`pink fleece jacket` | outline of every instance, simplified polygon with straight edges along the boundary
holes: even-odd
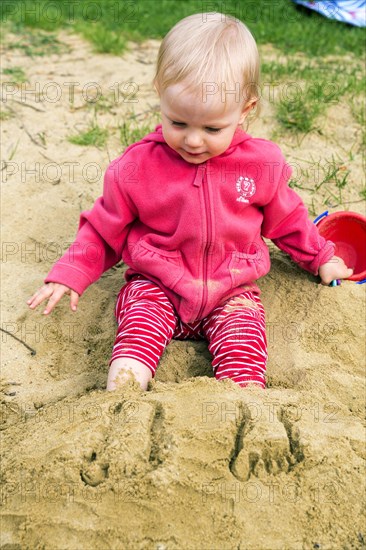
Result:
[[[172,302],[183,322],[191,322],[203,318],[215,307],[230,297],[249,289],[260,292],[254,281],[268,273],[270,266],[269,250],[262,237],[269,238],[303,268],[314,274],[318,273],[319,266],[329,260],[334,253],[334,245],[319,235],[300,197],[287,185],[291,172],[278,146],[268,140],[253,138],[242,130],[237,130],[229,147],[224,153],[198,165],[188,163],[165,143],[160,124],[155,130],[140,141],[128,147],[124,153],[110,164],[105,174],[103,195],[97,199],[92,209],[81,213],[79,226],[75,241],[51,270],[44,282],[59,282],[81,294],[106,271],[122,259],[129,267],[125,274],[126,281],[130,280],[133,274],[140,273],[159,285]]]

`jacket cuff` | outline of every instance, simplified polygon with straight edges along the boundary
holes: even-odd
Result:
[[[76,267],[72,267],[68,264],[57,262],[48,274],[44,281],[45,283],[52,282],[62,284],[69,287],[80,295],[82,295],[86,288],[91,285],[94,281],[89,278],[84,272],[80,270]]]
[[[322,248],[310,263],[300,263],[299,265],[304,269],[314,274],[314,275],[318,275],[319,269],[320,266],[326,263],[334,256],[335,250],[335,244],[331,241],[327,240]]]

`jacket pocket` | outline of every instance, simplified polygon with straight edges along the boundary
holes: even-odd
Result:
[[[144,275],[155,277],[157,279],[168,288],[172,289],[182,277],[184,272],[184,267],[181,252],[177,250],[173,251],[163,250],[156,247],[140,239],[131,252],[132,265],[131,266],[140,271]]]
[[[254,253],[248,253],[235,251],[231,253],[231,258],[229,264],[229,268],[231,279],[233,289],[242,284],[248,283],[253,281],[260,277],[261,275],[263,263],[263,252],[260,248]]]

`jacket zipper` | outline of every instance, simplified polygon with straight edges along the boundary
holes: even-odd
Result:
[[[207,279],[208,263],[207,259],[208,255],[211,245],[211,220],[210,199],[209,194],[207,176],[206,179],[206,183],[205,185],[206,165],[205,165],[202,170],[202,182],[206,216],[206,242],[203,255],[203,263],[202,267],[203,277],[202,302],[198,315],[198,319],[200,318],[206,304],[207,300]]]

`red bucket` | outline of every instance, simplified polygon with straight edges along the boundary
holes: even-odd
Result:
[[[366,278],[366,218],[358,213],[345,211],[340,211],[326,215],[323,217],[319,216],[319,221],[315,220],[319,231],[320,235],[327,239],[335,243],[335,255],[341,257],[344,261],[347,267],[352,268],[355,272],[348,279],[354,281],[360,281]]]

